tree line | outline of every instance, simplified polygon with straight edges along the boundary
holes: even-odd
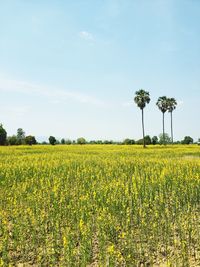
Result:
[[[33,145],[37,144],[37,142],[35,136],[29,135],[28,134],[26,137],[25,132],[22,128],[18,128],[17,131],[16,135],[8,136],[6,130],[4,129],[2,124],[0,124],[0,145],[22,145],[26,144],[29,145]]]
[[[144,141],[143,138],[138,140],[126,138],[126,139],[122,141],[104,140],[92,140],[88,141],[83,137],[81,137],[76,140],[72,140],[63,138],[60,140],[56,139],[54,136],[50,136],[48,142],[44,141],[45,142],[37,142],[35,136],[31,135],[26,135],[24,130],[22,128],[18,128],[17,131],[16,135],[8,136],[7,137],[7,133],[2,124],[0,124],[0,145],[31,145],[40,144],[47,145],[45,144],[55,145],[59,144],[66,145],[82,145],[89,144],[93,145],[94,144],[107,145],[111,144],[126,145],[136,145],[134,144],[143,145],[145,141],[145,145],[150,145],[163,144],[165,141],[165,144],[169,144],[171,143],[171,139],[167,133],[163,134],[163,133],[158,136],[159,137],[155,136],[151,137],[148,135],[144,136]],[[175,142],[177,144],[191,144],[194,142],[193,138],[189,136],[185,136],[183,140]],[[200,138],[199,141],[200,143]]]

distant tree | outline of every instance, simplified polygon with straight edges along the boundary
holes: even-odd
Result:
[[[165,117],[164,116],[166,111],[168,110],[168,98],[165,96],[161,96],[163,97],[159,97],[156,104],[161,111],[163,115],[163,142],[164,146],[166,144],[165,139],[165,119],[164,121]]]
[[[173,143],[175,144],[181,144],[181,141],[178,140]]]
[[[147,145],[150,145],[151,143],[151,139],[149,135],[148,135],[144,137],[145,141],[146,146]],[[139,145],[141,145],[145,142],[144,141],[143,139],[139,139],[139,141],[138,139],[136,143]]]
[[[42,141],[42,145],[47,145],[48,143],[46,141]]]
[[[81,137],[77,139],[77,144],[82,145],[86,144],[86,139],[82,137]]]
[[[56,138],[54,136],[50,136],[49,138],[49,142],[51,145],[55,145],[56,143]]]
[[[136,143],[134,139],[131,139],[130,143],[131,141],[131,145],[134,145]]]
[[[165,132],[163,136],[163,133],[159,135],[159,144],[170,144],[171,143],[171,139],[169,135],[166,133]]]
[[[64,144],[66,143],[64,138],[61,139],[61,144],[65,145]]]
[[[131,145],[135,144],[135,140],[127,138],[123,141],[124,146],[125,145]]]
[[[197,142],[198,145],[200,145],[200,137]]]
[[[65,142],[65,144],[70,145],[72,144],[72,141],[70,139],[66,139]]]
[[[141,145],[143,145],[144,144],[144,140],[142,139],[140,139],[136,141],[136,144]],[[145,144],[145,145],[146,145],[147,144]]]
[[[176,109],[177,103],[175,99],[173,98],[168,98],[168,112],[170,112],[171,118],[171,137],[172,145],[174,141],[173,140],[173,119],[172,114],[175,109]]]
[[[146,91],[142,89],[139,89],[141,90],[135,92],[135,94],[134,101],[141,110],[142,112],[142,123],[143,139],[143,145],[144,149],[146,146],[145,142],[145,138],[143,137],[145,137],[144,122],[144,109],[147,103],[148,105],[150,101],[150,97],[149,92]]]
[[[153,136],[152,139],[152,144],[154,145],[158,144],[158,137],[157,136]]]
[[[7,140],[7,133],[5,129],[4,129],[2,124],[0,124],[0,145],[5,145]]]
[[[90,139],[89,144],[96,144],[96,141],[95,140],[91,140]]]
[[[151,137],[148,135],[146,135],[145,138],[145,142],[148,146],[149,145],[152,143]]]
[[[29,145],[33,145],[37,143],[36,138],[35,140],[35,136],[29,135],[30,136],[26,136],[25,139],[25,143]]]
[[[17,144],[20,145],[21,145],[25,143],[25,132],[22,128],[18,128],[17,131]]]
[[[112,144],[115,143],[111,140],[106,140],[102,143],[105,144]]]
[[[15,135],[11,136],[10,135],[7,139],[8,145],[17,145],[17,136]]]
[[[193,144],[193,138],[189,136],[185,136],[183,140],[180,142],[183,144]]]

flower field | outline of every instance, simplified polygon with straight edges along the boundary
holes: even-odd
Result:
[[[0,266],[89,266],[200,266],[200,146],[168,146],[164,148],[160,146],[149,146],[146,150],[139,146],[95,145],[80,146],[76,145],[68,146],[38,146],[0,147]]]

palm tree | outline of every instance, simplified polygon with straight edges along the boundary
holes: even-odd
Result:
[[[156,104],[163,114],[163,142],[165,145],[165,126],[164,117],[165,113],[168,109],[168,98],[165,96],[161,96],[163,97],[159,97]]]
[[[150,101],[150,97],[149,92],[146,91],[142,89],[139,89],[141,90],[135,92],[135,94],[134,101],[141,110],[142,112],[142,123],[143,139],[143,146],[145,149],[146,145],[145,142],[145,138],[144,121],[144,109],[147,103],[148,105]]]
[[[168,98],[168,112],[170,112],[171,116],[171,140],[173,145],[173,119],[172,114],[175,109],[176,109],[177,103],[175,99],[173,98]]]

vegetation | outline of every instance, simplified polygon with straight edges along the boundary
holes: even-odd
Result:
[[[162,112],[163,118],[162,122],[163,126],[163,142],[164,146],[166,144],[165,139],[165,116],[164,116],[166,111],[168,110],[168,98],[165,96],[161,96],[163,97],[159,97],[157,102],[156,104],[161,112]]]
[[[200,262],[200,220],[199,216],[200,202],[200,146],[178,146],[163,148],[159,146],[151,146],[145,150],[140,146],[100,146],[96,145],[80,146],[43,146],[25,146],[1,147],[0,182],[0,266],[117,266],[199,266]]]
[[[21,128],[20,127],[17,131],[17,144],[20,145],[24,144],[25,142],[25,131]]]
[[[127,145],[131,145],[135,144],[135,140],[127,138],[127,140],[126,138],[123,142],[123,144]]]
[[[158,137],[157,136],[153,136],[152,139],[152,144],[154,145],[158,144]]]
[[[85,138],[81,137],[77,139],[77,144],[83,145],[87,143],[86,142]]]
[[[66,142],[64,138],[61,139],[61,144],[65,144]]]
[[[153,136],[152,138],[148,135],[145,136],[144,121],[144,109],[146,105],[150,103],[150,96],[148,91],[141,89],[136,91],[134,100],[137,105],[142,111],[142,126],[143,138],[136,141],[133,139],[126,138],[123,142],[119,141],[107,140],[92,140],[87,142],[85,138],[81,137],[76,140],[77,141],[63,138],[59,141],[53,136],[49,136],[49,144],[54,145],[59,144],[65,145],[77,144],[81,145],[86,144],[107,144],[105,145],[118,144],[130,145],[137,144],[143,144],[143,148],[151,144],[155,145],[159,143],[160,144],[165,144],[174,143],[173,130],[173,118],[172,114],[175,109],[177,105],[177,101],[173,98],[168,98],[165,96],[159,97],[156,104],[163,114],[163,133],[159,137],[159,141],[157,136]],[[30,145],[34,145],[38,143],[34,135],[25,136],[25,132],[22,128],[18,128],[16,135],[8,136],[7,138],[7,133],[2,124],[0,124],[0,145],[22,145],[26,144]],[[171,115],[171,139],[165,131],[165,114],[167,110]],[[189,136],[185,136],[185,138],[181,141],[176,141],[175,144],[191,144],[194,142],[193,138]],[[43,141],[42,144],[48,144],[46,141]],[[195,143],[200,144],[200,140]]]
[[[154,144],[152,145],[161,144],[165,144],[174,143],[173,130],[173,118],[172,114],[175,109],[177,105],[177,101],[173,98],[168,98],[165,96],[159,97],[156,104],[163,114],[163,133],[159,137],[159,142],[157,136],[153,136],[152,138],[148,135],[145,136],[144,121],[144,109],[146,105],[150,103],[150,94],[146,91],[142,89],[135,92],[134,101],[141,110],[142,112],[142,126],[143,138],[136,141],[133,139],[126,138],[123,142],[119,141],[107,140],[92,140],[87,142],[85,138],[81,137],[76,140],[78,141],[63,138],[59,141],[53,136],[49,136],[49,144],[53,145],[60,144],[65,145],[77,144],[81,145],[86,144],[107,144],[105,145],[118,144],[130,145],[137,144],[143,144],[144,149],[147,145]],[[7,133],[2,124],[0,124],[0,145],[24,145],[22,144],[34,145],[38,143],[35,137],[31,135],[27,136],[26,137],[25,132],[22,128],[18,128],[16,135],[8,136],[7,138]],[[171,115],[171,139],[165,131],[165,114],[167,110]],[[193,137],[187,136],[181,141],[176,141],[175,144],[193,144]],[[47,142],[43,140],[42,144],[47,144]],[[200,144],[200,140],[195,143]]]
[[[30,135],[28,136],[26,136],[25,139],[25,143],[29,145],[35,145],[37,142],[34,136]]]
[[[145,141],[145,145],[150,145],[152,142],[151,137],[148,135],[147,134],[144,138],[144,141],[143,139],[139,139],[136,143],[140,145],[144,144]]]
[[[169,135],[166,133],[163,134],[165,135],[161,134],[159,136],[159,143],[160,145],[164,144],[167,145],[165,144],[170,144],[171,143],[171,139]]]
[[[57,140],[56,139],[54,136],[50,136],[49,138],[49,142],[51,145],[55,145]]]
[[[6,144],[7,134],[6,130],[4,129],[2,124],[0,124],[0,145],[5,145]]]
[[[17,140],[17,136],[15,135],[11,136],[10,135],[7,139],[7,144],[10,145],[17,145],[18,144]]]
[[[193,144],[193,138],[189,136],[185,136],[181,143],[184,144]]]
[[[65,142],[65,144],[70,145],[72,144],[72,141],[70,139],[66,139]]]
[[[173,118],[172,114],[175,109],[176,109],[177,103],[175,99],[173,98],[168,98],[168,112],[170,112],[171,120],[171,139],[172,145],[174,141],[173,138]]]
[[[149,92],[146,91],[142,89],[139,89],[141,90],[135,92],[135,96],[134,101],[141,110],[142,112],[142,123],[143,139],[143,146],[145,149],[146,145],[145,142],[145,138],[144,121],[144,108],[147,106],[145,105],[150,103],[150,96]]]

